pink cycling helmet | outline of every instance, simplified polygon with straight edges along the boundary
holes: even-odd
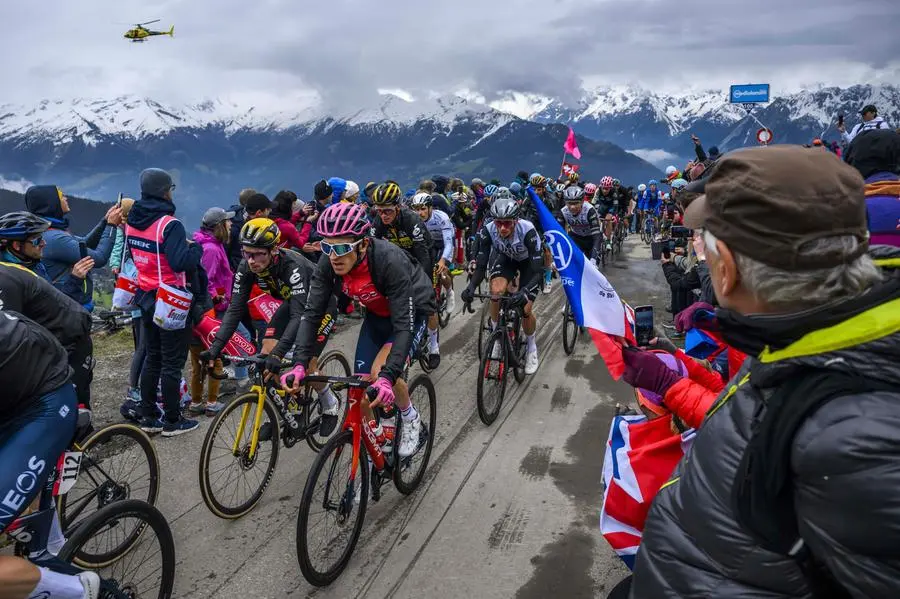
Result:
[[[612,188],[614,184],[614,179],[610,176],[604,176],[600,182],[600,187],[607,190]]]
[[[596,192],[598,188],[596,184],[592,183],[587,183],[584,187],[584,192],[586,196],[593,196]]]
[[[317,222],[317,232],[323,237],[347,237],[360,238],[368,235],[371,227],[366,217],[366,210],[362,206],[346,202],[342,202],[330,206],[323,211]]]

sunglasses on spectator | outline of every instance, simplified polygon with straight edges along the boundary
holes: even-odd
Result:
[[[337,257],[342,257],[352,252],[354,248],[364,241],[364,239],[360,239],[351,243],[341,243],[331,244],[325,241],[320,241],[320,250],[326,255],[332,255],[332,253]]]

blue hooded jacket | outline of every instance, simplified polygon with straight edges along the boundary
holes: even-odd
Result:
[[[327,181],[333,190],[333,192],[331,204],[338,204],[346,189],[347,181],[338,177],[332,177]]]
[[[32,186],[26,191],[25,198],[26,207],[29,211],[50,221],[52,227],[42,235],[46,243],[41,260],[48,280],[64,293],[81,304],[89,311],[93,311],[93,281],[89,272],[83,281],[71,276],[71,271],[74,264],[81,260],[80,243],[86,245],[86,255],[94,260],[95,268],[102,268],[107,264],[113,249],[116,228],[103,220],[87,235],[83,237],[75,236],[68,231],[69,223],[63,212],[58,188],[53,185]]]

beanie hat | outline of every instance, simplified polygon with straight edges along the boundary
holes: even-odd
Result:
[[[172,178],[165,170],[154,168],[148,168],[141,173],[140,180],[140,186],[142,195],[162,198],[168,190],[175,188]]]

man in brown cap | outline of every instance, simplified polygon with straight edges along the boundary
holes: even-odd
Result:
[[[749,356],[705,417],[689,453],[653,500],[639,549],[628,596],[638,599],[672,597],[900,597],[900,423],[900,277],[879,270],[867,253],[868,238],[862,176],[832,154],[796,146],[773,146],[729,152],[719,160],[708,175],[688,188],[701,194],[686,207],[685,224],[703,232],[710,275],[718,303],[716,326],[726,342]]]

